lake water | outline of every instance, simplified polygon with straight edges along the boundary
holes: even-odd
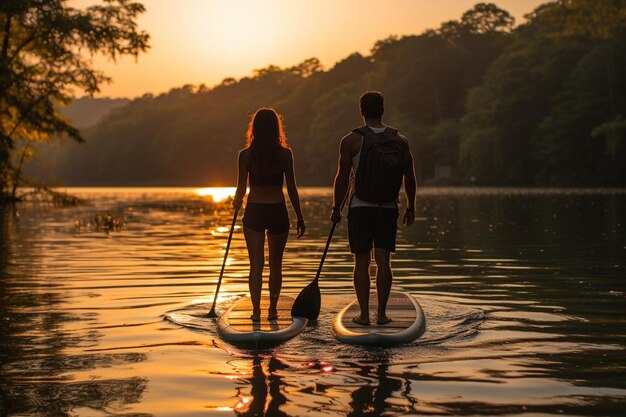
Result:
[[[221,342],[211,320],[203,331],[185,328],[164,319],[164,314],[207,309],[218,275],[232,214],[227,203],[213,203],[227,195],[229,190],[158,189],[76,189],[72,192],[89,199],[89,205],[67,208],[28,204],[0,209],[0,416],[241,416],[552,415],[623,415],[626,408],[626,190],[490,189],[426,188],[419,191],[416,225],[398,234],[398,252],[393,261],[396,288],[413,293],[422,305],[428,322],[424,336],[410,345],[386,349],[341,345],[330,334],[332,316],[352,298],[351,265],[344,221],[339,226],[321,278],[323,310],[318,323],[283,345],[264,351],[239,349]],[[313,278],[328,231],[329,189],[306,189],[301,192],[309,231],[303,239],[289,239],[284,263],[284,294],[295,294]],[[241,229],[236,230],[220,298],[218,313],[247,291],[247,257]]]

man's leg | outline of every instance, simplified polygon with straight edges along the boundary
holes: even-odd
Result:
[[[369,325],[369,303],[370,281],[369,270],[371,255],[370,257],[370,252],[360,254],[356,253],[355,252],[354,257],[355,262],[353,274],[353,280],[356,294],[359,305],[361,311],[360,316],[353,318],[353,321],[358,324]]]
[[[377,277],[378,315],[377,324],[384,324],[391,321],[386,314],[386,309],[392,284],[392,274],[390,262],[391,254],[395,250],[397,226],[398,210],[393,208],[381,208],[379,210],[375,235],[374,239],[375,253],[375,259],[377,266]]]
[[[371,251],[373,240],[375,223],[372,220],[376,210],[368,207],[349,208],[348,217],[348,230],[350,247],[351,251],[354,255],[354,262],[353,280],[356,294],[359,305],[361,311],[358,317],[352,318],[356,324],[369,325],[369,303],[370,281],[369,269],[371,258]]]
[[[390,262],[390,252],[387,250],[379,248],[375,248],[374,252],[375,254],[375,261],[377,266],[376,283],[378,302],[378,309],[377,324],[384,324],[388,323],[392,320],[386,316],[386,308],[391,289],[393,279]]]

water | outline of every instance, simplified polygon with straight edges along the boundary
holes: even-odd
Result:
[[[74,192],[90,199],[90,206],[63,208],[24,204],[14,210],[0,208],[0,416],[255,416],[538,415],[622,415],[626,407],[626,279],[626,190],[420,189],[416,226],[400,232],[394,265],[396,287],[415,294],[425,311],[428,327],[423,337],[411,345],[389,349],[348,346],[337,343],[329,332],[333,315],[351,299],[351,258],[347,248],[345,221],[339,227],[322,276],[323,309],[319,322],[288,343],[267,351],[242,350],[221,342],[212,323],[204,330],[184,328],[163,319],[166,312],[206,311],[218,274],[232,213],[226,203],[212,203],[211,189],[197,194],[193,189],[78,189]],[[329,189],[308,189],[301,192],[309,231],[302,240],[290,239],[285,257],[284,293],[295,295],[313,277],[328,230]],[[218,311],[246,292],[247,259],[240,228],[235,233]],[[213,193],[219,199],[225,195],[223,190]]]

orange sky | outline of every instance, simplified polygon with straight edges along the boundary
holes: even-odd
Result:
[[[112,84],[102,86],[102,92],[97,96],[134,97],[147,93],[157,94],[185,84],[205,84],[211,87],[227,77],[239,78],[268,65],[291,66],[311,57],[318,57],[327,68],[353,52],[368,53],[375,41],[391,35],[417,34],[428,28],[438,27],[441,22],[458,18],[478,0],[204,0],[140,0],[148,10],[139,20],[139,25],[151,34],[151,50],[140,56],[137,62],[132,58],[124,58],[116,63],[100,58],[94,59],[95,66],[114,79]],[[500,0],[495,3],[509,11],[520,23],[525,15],[545,0]],[[99,2],[95,0],[72,0],[71,5],[82,7]]]

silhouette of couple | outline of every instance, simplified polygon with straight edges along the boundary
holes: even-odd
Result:
[[[330,219],[333,223],[341,222],[343,203],[348,205],[348,230],[350,250],[354,255],[353,281],[361,314],[353,319],[356,324],[369,325],[370,266],[372,249],[377,267],[376,286],[378,299],[377,324],[385,324],[391,321],[385,312],[392,284],[391,253],[395,251],[398,212],[398,195],[403,182],[406,195],[406,205],[402,220],[406,227],[413,225],[416,188],[413,160],[407,139],[396,130],[383,124],[384,98],[380,92],[369,91],[360,96],[359,103],[364,125],[352,131],[341,139],[337,174],[334,183],[333,202]],[[248,126],[246,147],[239,152],[237,189],[233,203],[235,209],[241,208],[248,184],[250,189],[243,219],[243,229],[250,262],[249,287],[253,308],[252,321],[261,321],[260,303],[265,256],[264,251],[266,232],[269,251],[269,283],[270,303],[268,313],[268,320],[278,319],[277,306],[282,284],[282,261],[290,224],[283,189],[285,179],[290,201],[297,218],[296,237],[301,238],[306,230],[295,179],[293,154],[286,141],[281,117],[273,108],[261,108],[254,113]]]

